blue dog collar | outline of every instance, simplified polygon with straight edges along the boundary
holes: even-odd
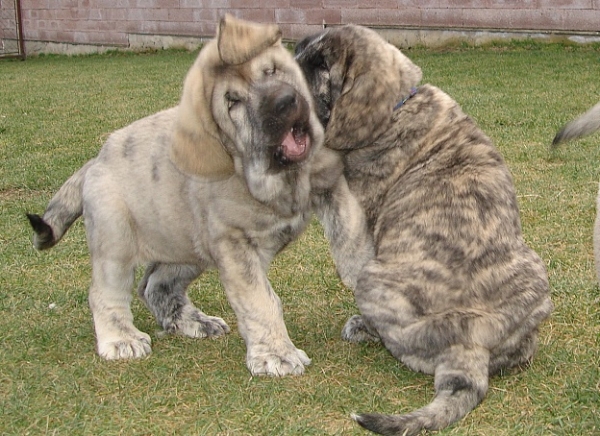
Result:
[[[414,86],[411,90],[410,94],[399,102],[397,104],[393,109],[394,112],[396,110],[403,106],[406,102],[407,101],[417,93],[417,88],[415,87]]]

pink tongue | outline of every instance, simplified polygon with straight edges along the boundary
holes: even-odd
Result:
[[[299,143],[296,141],[291,131],[285,136],[282,145],[284,148],[284,154],[291,157],[298,156],[302,155],[306,149],[306,140],[304,140]]]

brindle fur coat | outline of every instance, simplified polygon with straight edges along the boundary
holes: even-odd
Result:
[[[488,388],[488,377],[504,368],[528,364],[537,347],[538,326],[552,312],[546,268],[541,259],[523,240],[515,188],[507,165],[490,140],[447,94],[430,84],[418,87],[422,70],[374,31],[358,26],[332,28],[299,42],[295,54],[316,99],[317,112],[325,127],[325,146],[343,152],[348,185],[363,206],[375,245],[375,256],[360,273],[354,292],[361,315],[352,317],[343,328],[343,337],[348,341],[381,340],[390,352],[413,370],[435,375],[435,398],[429,405],[405,415],[354,414],[357,423],[375,432],[390,435],[415,435],[423,429],[438,430],[465,416],[483,400]],[[334,240],[347,237],[342,230],[329,236]]]

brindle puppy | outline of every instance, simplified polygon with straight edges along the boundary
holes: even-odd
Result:
[[[541,259],[523,240],[516,194],[510,172],[491,141],[445,92],[429,84],[418,87],[422,71],[398,50],[373,31],[356,25],[328,29],[299,43],[295,54],[315,97],[318,115],[325,126],[325,145],[344,154],[347,183],[364,208],[377,253],[359,275],[354,295],[362,316],[352,316],[342,331],[347,341],[381,340],[393,355],[414,370],[434,375],[436,396],[431,404],[406,415],[365,414],[353,416],[363,427],[387,435],[415,435],[423,429],[438,430],[463,417],[481,402],[487,392],[489,376],[509,367],[528,364],[537,347],[538,326],[552,312],[546,268]],[[334,241],[348,237],[341,231],[330,236]]]

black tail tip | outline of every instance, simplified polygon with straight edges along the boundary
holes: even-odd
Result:
[[[50,248],[55,245],[56,241],[55,242],[53,231],[51,227],[43,219],[43,218],[36,214],[31,214],[27,213],[26,215],[35,233],[34,238],[34,245],[37,249],[41,250],[45,249]]]
[[[562,130],[557,133],[552,142],[551,147],[554,148],[558,146],[562,141],[563,143],[564,131]]]
[[[378,434],[390,436],[403,435],[411,436],[419,433],[419,431],[414,431],[409,428],[406,428],[396,422],[393,415],[387,415],[375,413],[368,413],[366,414],[352,414],[351,418],[355,421],[362,427],[370,431]]]

